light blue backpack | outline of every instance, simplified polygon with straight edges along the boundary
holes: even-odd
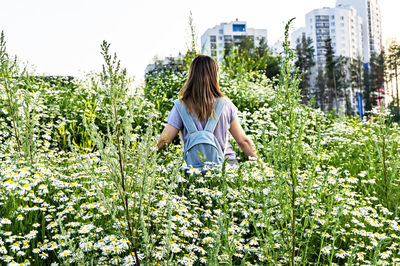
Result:
[[[189,135],[184,148],[184,160],[188,167],[193,167],[203,171],[205,170],[205,165],[210,164],[222,164],[224,160],[224,154],[220,145],[217,139],[213,133],[214,131],[225,104],[225,99],[219,98],[216,103],[214,111],[214,117],[209,118],[203,130],[197,130],[195,123],[187,110],[183,102],[181,104],[180,100],[175,100],[174,103],[182,120],[184,125],[187,130]]]

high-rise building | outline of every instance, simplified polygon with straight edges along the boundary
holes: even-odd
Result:
[[[222,23],[213,27],[214,28],[207,29],[205,33],[201,37],[201,48],[202,54],[206,54],[211,56],[215,58],[218,62],[222,62],[223,57],[224,53],[224,49],[227,44],[238,46],[241,40],[244,36],[248,36],[254,40],[255,45],[258,45],[263,37],[265,42],[267,41],[267,29],[260,29],[248,28],[245,21],[239,21],[237,20],[232,22],[226,23]]]
[[[315,61],[317,66],[323,66],[325,62],[326,49],[326,42],[330,37],[332,47],[336,56],[343,56],[351,58],[363,57],[362,32],[362,18],[358,16],[356,10],[351,7],[344,7],[328,8],[322,8],[313,10],[306,15],[306,26],[295,31],[291,37],[293,46],[296,45],[298,39],[300,39],[303,35],[312,39],[315,52]]]
[[[382,40],[381,17],[381,13],[379,4],[377,0],[337,0],[336,5],[338,7],[350,7],[356,9],[358,15],[362,18],[363,24],[363,52],[364,62],[369,62],[371,57],[372,53],[379,53],[382,49]]]

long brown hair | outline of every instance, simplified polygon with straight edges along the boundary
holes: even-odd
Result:
[[[208,56],[203,55],[199,55],[192,62],[186,82],[179,92],[179,97],[185,104],[189,112],[195,114],[200,121],[206,121],[211,116],[213,116],[213,112],[216,99],[217,98],[225,96],[220,90],[218,82],[218,66],[214,59]]]

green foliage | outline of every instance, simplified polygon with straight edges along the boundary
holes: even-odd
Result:
[[[229,75],[222,74],[220,78],[220,87],[223,93],[230,98],[233,102],[239,109],[239,110],[251,112],[252,113],[261,108],[270,106],[273,95],[273,82],[269,79],[266,76],[254,73],[249,73],[244,75],[239,79],[231,79]]]
[[[28,75],[8,75],[8,61],[2,61],[2,78],[0,82],[0,242],[1,264],[24,263],[32,265],[48,265],[54,262],[64,265],[133,265],[136,259],[143,265],[203,264],[214,265],[270,264],[274,265],[395,264],[399,262],[400,226],[399,214],[400,188],[399,127],[384,110],[376,110],[367,123],[352,117],[340,117],[333,111],[327,114],[301,104],[300,75],[293,71],[293,56],[287,40],[288,25],[286,31],[285,52],[278,81],[272,81],[257,72],[242,73],[240,78],[233,78],[222,70],[220,77],[221,88],[238,107],[241,125],[257,146],[259,158],[254,160],[241,159],[237,167],[224,166],[221,171],[196,175],[196,169],[183,170],[182,145],[171,145],[159,154],[155,152],[155,140],[186,76],[184,71],[162,71],[151,73],[144,88],[131,89],[130,80],[116,56],[111,54],[107,42],[101,46],[105,61],[103,72],[84,81],[45,78]],[[7,97],[7,90],[17,93]],[[32,160],[27,150],[32,147]]]
[[[104,109],[109,118],[106,122],[107,128],[106,134],[102,134],[91,115],[85,121],[85,126],[91,138],[96,141],[96,146],[102,159],[102,165],[109,169],[109,175],[107,181],[115,187],[119,195],[117,203],[113,202],[108,206],[110,214],[117,207],[122,205],[124,213],[124,219],[127,225],[127,232],[121,232],[123,236],[129,239],[129,251],[133,253],[135,260],[139,265],[140,259],[138,253],[138,248],[143,242],[139,240],[144,238],[140,233],[147,229],[141,224],[144,209],[143,202],[143,197],[149,193],[149,184],[146,177],[153,174],[153,170],[150,166],[155,163],[155,149],[151,143],[152,125],[152,119],[147,119],[150,124],[143,139],[140,147],[137,146],[136,136],[133,132],[132,125],[136,114],[134,106],[138,104],[137,98],[127,98],[129,87],[129,80],[126,75],[126,70],[120,67],[120,62],[115,55],[111,55],[109,49],[110,45],[104,41],[101,47],[103,56],[105,61],[102,72],[100,75],[100,83],[96,84],[97,91],[97,95],[104,95],[103,101],[108,103],[109,107]],[[109,193],[109,187],[104,188],[102,183],[97,183],[100,192],[105,199]],[[140,191],[138,200],[130,193],[133,191]],[[143,172],[142,178],[138,178],[134,175],[138,172]]]
[[[330,157],[331,164],[336,167],[340,166],[344,170],[351,176],[362,178],[359,189],[366,194],[377,196],[382,204],[391,210],[396,210],[398,205],[399,191],[396,187],[399,180],[395,178],[399,173],[399,158],[397,155],[399,148],[398,135],[394,132],[398,130],[398,124],[392,122],[388,110],[380,109],[375,109],[371,114],[371,118],[368,123],[363,123],[358,119],[348,119],[344,121],[334,123],[324,134],[324,138],[323,145]],[[387,196],[392,194],[392,198]]]
[[[146,83],[144,89],[144,93],[146,98],[155,105],[155,109],[160,112],[160,116],[161,120],[164,120],[171,109],[173,105],[173,100],[177,99],[178,93],[184,84],[187,76],[187,71],[160,70],[162,71],[156,71],[151,73],[146,76]]]
[[[296,54],[296,59],[295,66],[302,75],[302,78],[299,86],[300,86],[302,98],[302,103],[307,104],[310,97],[309,93],[311,69],[315,66],[314,55],[314,48],[312,44],[312,40],[310,37],[306,38],[303,34],[302,38],[297,40],[296,49],[295,48]]]
[[[237,47],[233,44],[228,44],[225,48],[224,60],[222,66],[223,71],[231,78],[239,78],[246,75],[248,73],[256,72],[265,75],[271,79],[279,74],[279,56],[273,56],[267,45],[266,41],[262,38],[257,46],[255,45],[254,40],[247,36],[244,36],[237,45]]]

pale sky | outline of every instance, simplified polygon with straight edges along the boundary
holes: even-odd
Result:
[[[81,76],[89,71],[99,71],[103,62],[100,53],[100,45],[103,39],[110,42],[112,51],[117,53],[123,66],[127,68],[129,74],[142,81],[146,65],[152,62],[155,55],[161,58],[165,56],[175,56],[180,52],[184,53],[187,49],[188,35],[188,17],[191,10],[198,35],[198,44],[200,48],[200,37],[207,29],[223,22],[229,22],[237,19],[247,21],[247,27],[268,29],[268,44],[273,45],[283,34],[285,22],[292,17],[296,17],[293,29],[303,26],[305,14],[316,8],[335,6],[335,0],[248,0],[244,1],[230,0],[141,0],[112,0],[0,0],[0,30],[4,30],[9,54],[17,55],[20,60],[34,65],[38,74]],[[400,40],[399,20],[395,19],[400,9],[400,0],[381,0],[383,41],[390,37],[395,37]]]

